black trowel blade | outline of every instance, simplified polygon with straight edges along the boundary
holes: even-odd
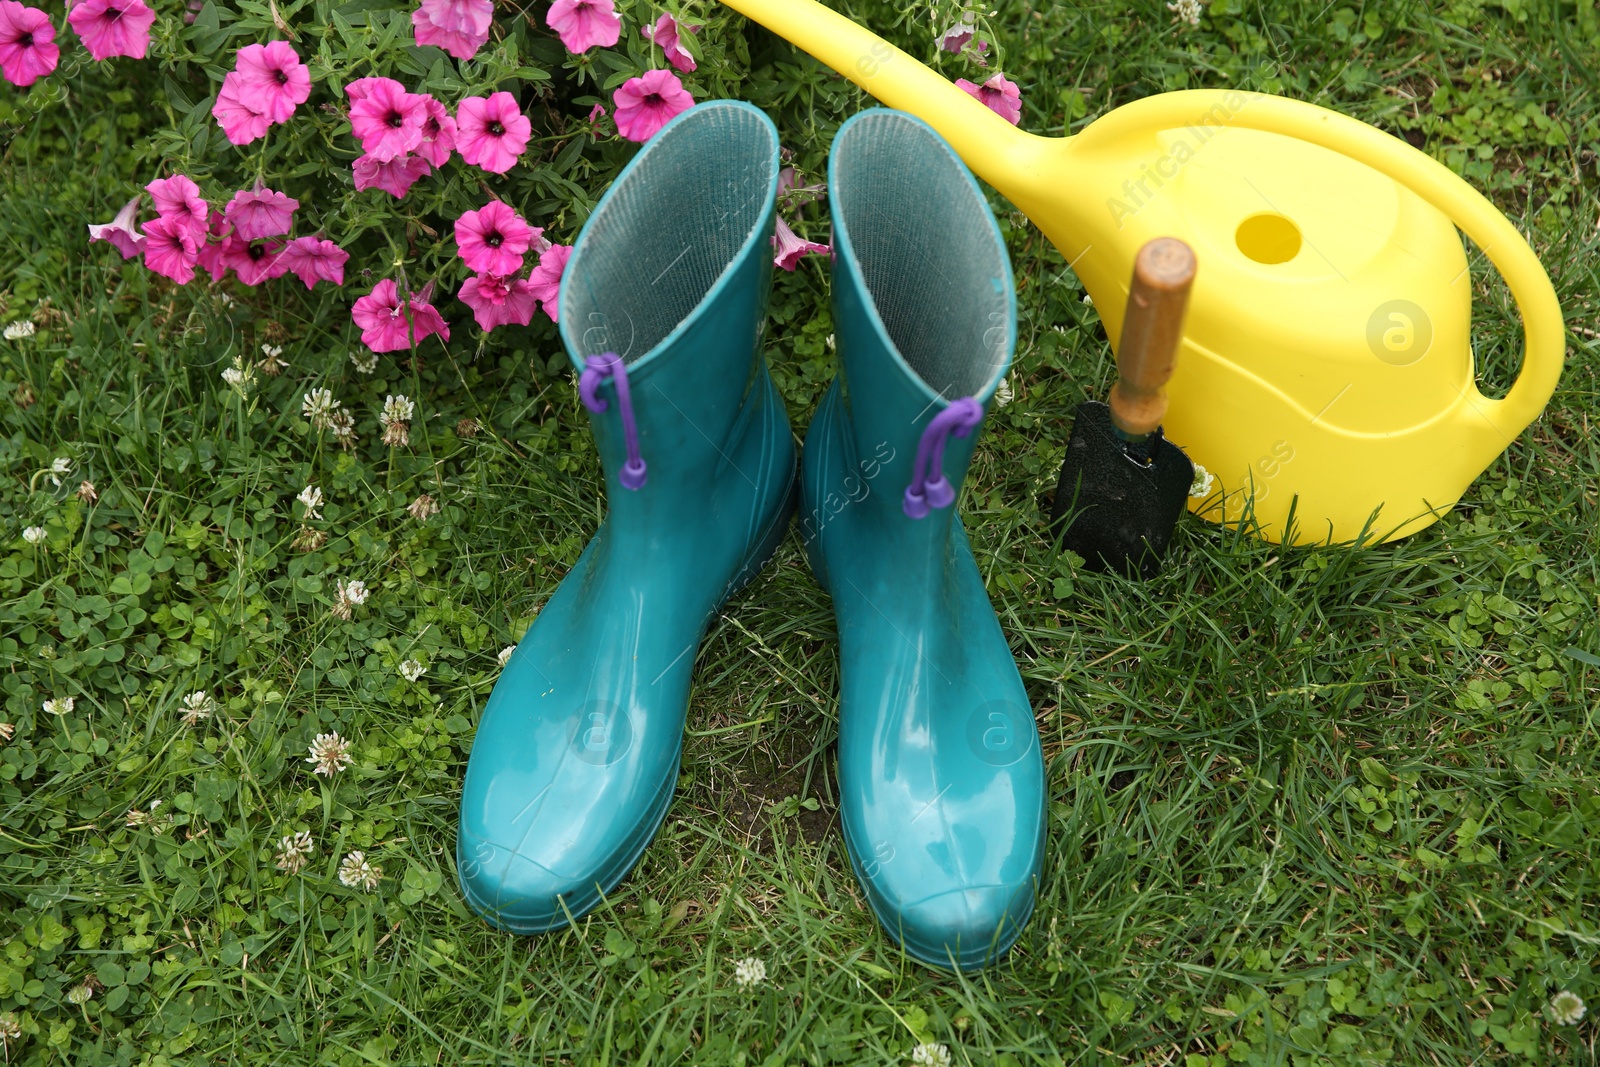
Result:
[[[1147,464],[1130,456],[1113,423],[1108,405],[1089,401],[1079,405],[1058,484],[1051,521],[1052,531],[1064,547],[1083,557],[1089,568],[1149,578],[1156,573],[1180,514],[1184,510],[1193,477],[1193,466],[1184,452],[1157,432],[1147,450],[1152,456]]]

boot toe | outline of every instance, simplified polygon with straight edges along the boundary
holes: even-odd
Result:
[[[948,969],[953,962],[961,970],[983,966],[1002,957],[1020,935],[1034,907],[1033,886],[1000,884],[962,887],[939,892],[898,908],[898,922],[886,921],[884,925],[898,936],[907,951],[922,962]]]
[[[519,848],[511,848],[463,830],[458,838],[457,869],[461,889],[469,904],[493,925],[516,934],[537,934],[565,927],[571,916],[581,915],[597,902],[600,894],[599,878],[576,878],[557,874]]]

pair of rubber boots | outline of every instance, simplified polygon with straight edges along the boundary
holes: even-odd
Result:
[[[850,119],[837,134],[829,167],[834,242],[833,299],[840,372],[809,427],[800,474],[785,408],[760,351],[771,268],[779,158],[777,130],[760,110],[735,101],[701,103],[661,130],[622,172],[583,230],[565,273],[560,321],[605,470],[610,513],[506,664],[482,716],[465,777],[457,866],[465,898],[494,925],[523,935],[557,929],[598,905],[636,863],[667,812],[677,778],[695,654],[716,610],[756,575],[784,538],[797,500],[810,566],[834,599],[842,661],[838,752],[841,816],[848,856],[878,919],[913,957],[935,966],[973,968],[995,960],[1013,944],[1033,909],[1044,843],[1045,775],[1029,701],[952,505],[971,458],[977,427],[1012,358],[1016,305],[1009,260],[991,212],[965,166],[930,128],[903,113],[874,109]]]

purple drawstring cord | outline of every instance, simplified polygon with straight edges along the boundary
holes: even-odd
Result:
[[[625,439],[627,458],[619,473],[619,480],[624,489],[639,490],[647,481],[647,467],[640,454],[637,428],[632,407],[625,364],[622,358],[613,353],[589,355],[579,381],[580,398],[589,411],[598,414],[608,410],[608,402],[597,394],[599,387],[606,378],[612,378],[615,384]]]
[[[971,396],[955,400],[932,419],[923,432],[919,442],[912,481],[905,491],[903,501],[904,514],[913,519],[925,518],[932,509],[948,507],[954,502],[956,494],[942,471],[943,453],[949,434],[966,437],[980,424],[984,414],[982,405]]]

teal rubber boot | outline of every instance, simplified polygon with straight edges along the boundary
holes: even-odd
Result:
[[[1045,778],[1037,732],[1025,690],[953,505],[972,455],[976,428],[1011,362],[1015,336],[1015,296],[1008,256],[985,198],[957,156],[929,127],[903,113],[872,109],[847,120],[834,141],[828,172],[834,243],[833,310],[840,374],[819,407],[804,442],[802,529],[813,571],[833,597],[841,654],[838,760],[842,825],[850,861],[880,922],[913,957],[931,965],[969,969],[997,960],[1017,938],[1033,909],[1044,845]]]
[[[785,534],[797,493],[795,447],[787,416],[759,348],[771,275],[779,144],[776,129],[759,109],[735,101],[698,104],[661,130],[624,169],[586,224],[565,269],[559,329],[577,370],[603,468],[610,513],[517,647],[489,697],[473,744],[463,790],[457,857],[460,887],[471,906],[499,928],[523,934],[554,930],[599,904],[636,863],[669,808],[676,781],[696,650],[715,611],[763,566]]]

